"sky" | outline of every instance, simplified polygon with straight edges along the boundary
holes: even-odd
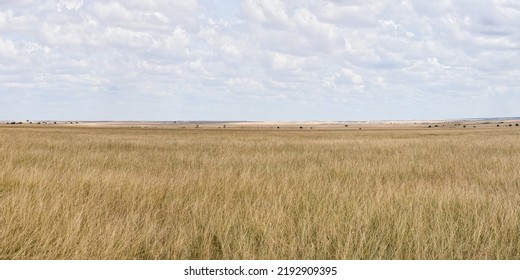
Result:
[[[509,0],[407,1],[338,0],[334,1],[310,0],[297,1],[261,0],[185,0],[181,1],[153,0],[98,1],[94,0],[1,0],[0,5],[0,120],[267,120],[295,121],[300,120],[412,120],[520,116],[520,1]]]

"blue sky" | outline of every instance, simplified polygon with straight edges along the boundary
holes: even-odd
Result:
[[[161,0],[139,1],[50,0],[46,1],[9,0],[0,2],[0,120],[39,119],[76,120],[364,120],[431,119],[520,116],[520,2],[506,0],[484,1],[332,1],[310,0],[301,1],[253,0],[220,1],[202,0],[173,1]]]

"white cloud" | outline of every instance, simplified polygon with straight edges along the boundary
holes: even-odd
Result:
[[[20,31],[29,28],[31,24],[34,24],[35,20],[35,16],[21,15],[15,15],[12,9],[8,9],[4,11],[0,10],[0,31],[8,32],[11,31]]]
[[[260,82],[256,80],[249,78],[231,78],[226,81],[226,84],[233,87],[238,87],[241,89],[249,90],[253,89],[256,90],[260,90],[264,88],[264,85]]]
[[[343,68],[341,72],[342,72],[343,75],[351,80],[353,84],[357,85],[361,85],[364,83],[363,79],[360,75],[356,73],[352,70],[347,68]]]
[[[289,18],[287,14],[286,9],[284,2],[277,0],[261,0],[257,1],[251,0],[245,0],[242,4],[242,8],[245,14],[248,18],[258,22],[266,24],[267,26],[276,27],[282,27],[289,23]]]
[[[337,27],[332,24],[320,22],[317,17],[306,8],[302,8],[295,11],[293,18],[295,22],[299,27],[302,32],[310,32],[318,38],[322,37],[331,40],[337,39]]]
[[[1,57],[14,60],[18,58],[19,54],[18,55],[19,52],[15,45],[12,41],[0,37],[0,55]]]
[[[101,2],[97,2],[92,5],[92,10],[94,14],[97,18],[111,22],[123,22],[137,19],[136,18],[136,15],[124,7],[121,3],[115,2],[107,2],[109,3]]]
[[[246,118],[262,119],[262,112],[273,118],[308,118],[312,119],[476,117],[484,115],[520,115],[513,105],[499,111],[500,104],[520,103],[519,58],[520,36],[520,3],[505,0],[473,1],[375,1],[273,0],[197,1],[139,0],[117,1],[84,0],[12,1],[0,1],[0,96],[7,100],[23,99],[42,100],[38,108],[52,108],[58,99],[61,108],[79,101],[94,105],[100,103],[126,104],[133,108],[144,106],[132,119],[147,118]],[[0,119],[29,110],[21,107],[13,109],[4,103],[0,108]],[[76,114],[92,117],[85,107],[81,110],[62,110],[63,118],[71,118]],[[468,98],[480,106],[462,106]],[[402,109],[401,103],[409,104],[410,112]],[[119,110],[114,116],[132,116]],[[349,106],[358,108],[354,110],[344,110]],[[438,100],[450,108],[442,108]],[[42,114],[49,111],[34,109]],[[221,11],[234,10],[236,14]],[[250,108],[267,108],[262,111]]]
[[[83,1],[81,0],[60,0],[58,3],[57,7],[60,12],[64,9],[71,10],[76,10],[80,9],[83,5]]]
[[[276,70],[289,69],[298,69],[302,64],[304,59],[290,55],[275,52],[271,54],[271,59],[272,59],[271,63],[272,69]]]

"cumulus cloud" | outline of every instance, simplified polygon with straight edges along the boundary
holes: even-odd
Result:
[[[520,114],[515,104],[520,104],[519,88],[520,4],[507,0],[467,1],[324,1],[236,0],[223,2],[212,0],[171,1],[163,0],[140,1],[58,0],[38,1],[0,1],[0,98],[0,119],[26,118],[125,119],[369,119],[478,117]]]

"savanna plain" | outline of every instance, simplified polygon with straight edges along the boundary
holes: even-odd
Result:
[[[323,129],[303,127],[262,128],[246,127],[209,128],[96,126],[66,125],[45,126],[27,125],[11,126],[3,124],[0,128],[0,259],[520,259],[520,127],[397,127],[385,129],[340,127]]]

